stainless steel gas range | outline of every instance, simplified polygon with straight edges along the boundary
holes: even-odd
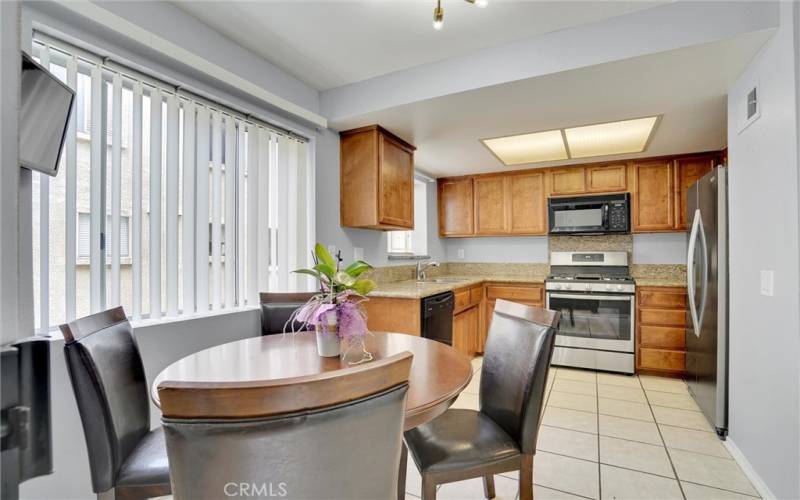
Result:
[[[635,330],[635,284],[630,275],[626,252],[551,252],[551,273],[545,282],[547,308],[561,312],[552,361],[554,365],[568,366],[634,374]]]

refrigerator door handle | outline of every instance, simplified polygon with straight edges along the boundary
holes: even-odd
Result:
[[[694,334],[699,338],[699,324],[697,312],[697,305],[695,302],[695,294],[696,288],[694,267],[698,264],[695,259],[695,250],[701,223],[701,215],[699,209],[695,211],[689,239],[687,254],[687,291],[690,314],[692,321]]]
[[[699,239],[701,243],[702,253],[702,284],[700,305],[697,311],[697,328],[696,335],[700,337],[700,328],[702,327],[706,306],[708,291],[708,282],[709,280],[708,273],[710,266],[708,245],[704,226],[701,218],[699,226]],[[700,218],[700,214],[698,212],[698,218]]]

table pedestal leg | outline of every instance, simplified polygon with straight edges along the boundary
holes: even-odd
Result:
[[[397,500],[405,500],[406,494],[406,476],[407,468],[408,450],[403,440],[401,447],[401,454],[400,458],[398,479],[397,492]]]

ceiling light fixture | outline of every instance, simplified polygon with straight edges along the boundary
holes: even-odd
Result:
[[[441,5],[441,0],[437,0],[436,6],[434,10],[433,19],[433,28],[438,31],[442,29],[443,25],[443,21],[444,11]],[[464,0],[468,3],[475,5],[479,8],[484,8],[488,6],[488,0]]]
[[[442,29],[443,25],[443,20],[444,12],[441,6],[441,0],[437,0],[437,5],[434,10],[433,21],[433,28],[438,31]]]
[[[644,152],[651,140],[660,116],[655,116],[582,126],[486,139],[480,140],[504,165],[515,165],[620,154]]]
[[[649,142],[659,116],[648,117],[610,122],[564,129],[565,134],[569,149],[571,158],[581,158],[616,154],[635,153],[644,151]]]

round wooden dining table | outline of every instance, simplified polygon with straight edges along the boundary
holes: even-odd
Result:
[[[160,407],[158,387],[163,381],[178,382],[182,384],[233,384],[296,378],[347,368],[352,365],[338,357],[328,358],[318,356],[315,333],[311,332],[300,332],[248,338],[212,347],[187,356],[171,364],[158,375],[152,384],[151,396],[155,404]],[[446,410],[470,382],[472,375],[471,363],[467,356],[445,344],[425,338],[397,333],[374,332],[366,337],[366,348],[376,361],[409,350],[413,355],[406,402],[405,429],[409,430],[431,420]]]

